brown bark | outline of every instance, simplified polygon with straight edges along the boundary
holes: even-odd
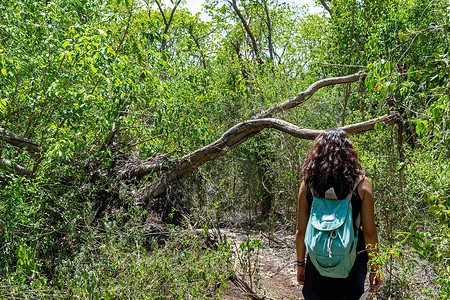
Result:
[[[301,128],[284,120],[269,118],[277,113],[295,107],[304,102],[316,92],[320,88],[330,85],[355,82],[364,78],[366,74],[360,72],[352,75],[339,77],[322,79],[314,83],[305,90],[294,97],[272,107],[254,116],[248,120],[237,124],[228,130],[218,139],[212,143],[204,147],[186,155],[177,161],[172,162],[172,166],[162,173],[155,181],[138,191],[136,196],[145,201],[153,197],[157,197],[163,194],[169,185],[185,174],[195,169],[205,163],[227,154],[227,152],[235,148],[250,138],[267,128],[272,128],[289,134],[295,137],[305,139],[313,139],[323,131],[319,130]],[[397,113],[390,114],[367,121],[342,127],[343,130],[350,134],[359,133],[374,129],[376,123],[383,123],[388,126],[395,123],[398,117]],[[148,164],[142,170],[138,168],[133,171],[134,175],[144,176],[157,170],[161,170],[162,165],[154,165]]]
[[[207,162],[222,156],[248,139],[265,129],[272,128],[289,134],[295,137],[303,139],[316,139],[314,138],[324,130],[317,130],[301,128],[284,120],[269,118],[250,120],[242,122],[234,126],[227,131],[216,141],[183,157],[165,174],[159,178],[149,186],[146,187],[138,192],[138,196],[144,200],[159,196],[165,191],[167,184],[202,165]],[[376,123],[382,123],[389,125],[395,124],[398,116],[395,112],[391,114],[367,121],[346,126],[339,128],[350,134],[360,133],[374,129]],[[147,166],[147,170],[151,172],[154,169]],[[139,173],[143,176],[143,171]]]
[[[309,86],[308,89],[303,92],[301,92],[294,97],[287,100],[279,104],[275,105],[264,111],[250,118],[252,119],[257,119],[270,117],[277,113],[290,109],[299,105],[307,100],[319,89],[326,86],[347,83],[351,82],[355,82],[367,76],[368,75],[362,72],[340,77],[328,78],[323,79],[316,82]]]
[[[9,160],[4,158],[0,158],[0,168],[5,169],[11,171],[11,173],[21,176],[25,176],[29,177],[32,176],[33,172],[32,170],[25,168],[17,164],[13,163]]]
[[[6,142],[12,145],[20,148],[24,148],[30,152],[36,153],[41,151],[40,147],[37,142],[31,140],[24,137],[18,135],[10,131],[0,128],[0,137]]]
[[[236,0],[231,0],[233,1],[229,1],[230,5],[232,6],[239,18],[245,30],[251,41],[253,51],[254,51],[257,60],[260,65],[264,64],[260,56],[260,53],[257,46],[256,40],[249,26],[249,25],[242,14],[237,5]]]

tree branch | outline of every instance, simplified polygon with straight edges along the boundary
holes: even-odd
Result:
[[[269,55],[272,62],[273,64],[274,60],[274,49],[272,39],[272,29],[270,16],[269,11],[267,4],[267,1],[263,1],[264,9],[266,14],[266,18],[267,18],[266,22],[268,29],[268,39]]]
[[[228,151],[235,148],[250,138],[267,128],[271,128],[276,129],[302,139],[313,139],[323,131],[321,130],[304,129],[283,120],[268,118],[279,112],[284,111],[297,106],[305,101],[315,93],[320,88],[330,85],[339,84],[358,81],[367,75],[360,72],[351,75],[332,78],[326,78],[318,81],[309,86],[307,90],[298,94],[294,97],[272,107],[254,116],[250,119],[234,126],[227,131],[216,141],[204,147],[186,155],[177,161],[173,163],[171,167],[149,185],[138,191],[136,196],[144,201],[162,194],[166,191],[167,186],[185,174],[195,169],[205,163],[227,154]],[[374,129],[376,123],[383,123],[387,125],[395,123],[397,118],[397,114],[392,114],[364,122],[342,127],[342,129],[351,134],[368,131]],[[154,167],[151,163],[143,168],[139,168],[133,172],[143,177],[161,168],[162,165],[155,163]]]
[[[167,184],[207,162],[227,154],[227,151],[234,149],[248,139],[265,129],[272,128],[289,134],[295,137],[303,139],[315,139],[315,137],[325,130],[317,130],[301,128],[284,120],[269,118],[249,120],[240,123],[234,126],[227,131],[216,141],[181,158],[167,173],[160,177],[153,183],[138,192],[138,197],[145,201],[152,197],[156,197],[160,195],[166,190]],[[392,113],[391,115],[387,115],[367,121],[346,126],[339,128],[350,134],[360,133],[374,129],[376,123],[382,123],[389,125],[395,124],[398,117],[398,113]],[[146,166],[146,171],[152,172],[157,168]],[[146,174],[139,172],[141,176]]]
[[[163,19],[165,26],[162,39],[161,40],[161,45],[162,59],[166,62],[167,58],[164,51],[165,51],[167,45],[167,41],[165,37],[169,29],[175,12],[177,8],[181,1],[182,0],[178,0],[172,10],[170,15],[169,20],[167,20],[163,10],[158,0],[154,0],[156,3],[163,18]]]
[[[199,51],[201,57],[201,61],[203,65],[204,70],[207,70],[206,61],[200,45],[200,43],[199,41],[201,37],[196,38],[193,32],[193,26],[195,26],[191,24],[190,26],[187,26],[188,32],[190,35]],[[207,34],[203,36],[204,37],[205,37],[209,34]]]
[[[41,151],[40,147],[37,142],[31,140],[24,137],[18,135],[10,131],[0,128],[0,133],[1,139],[10,144],[17,147],[26,149],[30,152],[32,152],[36,153]]]
[[[359,72],[354,74],[340,77],[328,78],[323,79],[316,82],[309,86],[308,89],[303,92],[301,92],[294,97],[289,99],[284,102],[280,103],[269,108],[264,111],[257,114],[250,118],[251,120],[265,118],[270,117],[277,113],[293,108],[306,101],[310,97],[319,89],[326,86],[331,85],[353,82],[359,81],[360,79],[364,78],[368,75],[362,72]]]
[[[164,12],[158,0],[154,0],[154,1],[157,5],[160,12],[162,16],[164,24],[165,24],[165,27],[167,27],[168,23],[165,16]]]
[[[182,0],[178,0],[175,5],[171,12],[171,14],[169,18],[168,24],[166,26],[166,30],[163,32],[166,34],[171,24],[173,17],[174,14],[177,8],[181,1]]]
[[[325,0],[320,0],[320,1],[322,5],[325,9],[326,11],[327,9],[327,11],[331,16],[331,11],[328,5]]]
[[[249,26],[244,17],[237,6],[236,0],[230,0],[228,1],[235,11],[242,23],[246,32],[250,38],[252,44],[252,48],[256,56],[258,63],[262,66],[263,62],[260,56],[256,41],[252,32]]]
[[[28,177],[32,176],[33,172],[32,170],[25,168],[17,164],[13,163],[9,160],[5,158],[0,158],[0,168],[7,170],[9,170],[14,174],[22,176],[26,176]]]

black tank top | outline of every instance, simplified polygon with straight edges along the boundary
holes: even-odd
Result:
[[[360,197],[358,192],[358,188],[356,188],[352,195],[351,201],[352,207],[352,211],[353,221],[355,222],[356,219],[361,209],[362,205],[362,201]],[[309,207],[309,211],[311,208],[313,200],[313,196],[311,191],[308,187],[306,198],[307,196],[307,200]]]

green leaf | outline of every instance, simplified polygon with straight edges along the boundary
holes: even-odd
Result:
[[[428,210],[428,212],[433,213],[431,212],[435,212],[435,213],[440,211],[443,208],[442,205],[432,205]]]
[[[390,73],[392,72],[392,66],[390,61],[389,60],[386,64],[386,68],[389,74]]]
[[[428,124],[428,121],[426,120],[422,120],[418,122],[416,126],[416,131],[419,137],[423,137],[423,136]]]
[[[1,69],[1,73],[5,76],[7,76],[7,72],[6,69]]]
[[[9,105],[9,101],[6,99],[4,99],[0,101],[0,110],[5,113],[6,113],[7,109],[6,110],[8,103]]]
[[[407,41],[409,38],[410,37],[406,34],[399,34],[399,35],[398,37],[401,42]]]
[[[395,83],[391,82],[389,85],[389,90],[391,93],[394,92],[396,86]]]
[[[95,74],[97,72],[97,68],[93,65],[91,63],[90,67],[91,69]]]
[[[62,47],[62,48],[66,48],[69,44],[70,42],[67,40],[63,42]]]
[[[370,74],[366,77],[365,82],[365,83],[367,87],[369,93],[372,94],[373,91],[376,83],[374,79],[372,74]]]
[[[374,125],[374,130],[376,131],[384,129],[382,128],[384,127],[382,123],[377,123]]]

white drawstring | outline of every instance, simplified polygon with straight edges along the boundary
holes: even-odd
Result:
[[[337,233],[336,230],[332,230],[334,231],[330,231],[327,245],[328,249],[329,258],[332,258],[331,247],[331,240],[336,238],[337,237]]]

